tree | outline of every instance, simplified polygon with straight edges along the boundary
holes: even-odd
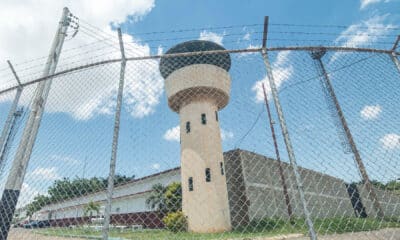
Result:
[[[400,195],[400,179],[395,179],[397,180],[392,180],[385,183],[376,180],[372,180],[370,181],[373,186],[379,189],[392,192],[396,194]],[[354,183],[356,184],[362,184],[365,182],[361,181],[359,182]]]
[[[391,191],[392,191],[397,194],[400,195],[400,181],[398,180],[391,180],[393,181],[389,181],[385,186],[385,189]]]
[[[135,179],[135,175],[134,175],[131,177],[126,176],[124,175],[116,174],[114,177],[114,186],[118,186],[125,183]],[[108,182],[108,178],[104,178],[103,182],[105,187],[106,185],[107,187]]]
[[[89,214],[90,219],[92,216],[92,212],[95,211],[96,213],[96,215],[98,215],[100,211],[100,205],[99,203],[95,203],[92,201],[91,201],[86,205],[84,207],[84,216],[87,216],[88,212]]]
[[[182,197],[181,184],[176,182],[169,184],[166,188],[161,184],[157,184],[153,185],[151,195],[146,199],[146,203],[149,208],[153,210],[156,210],[163,214],[166,214],[179,211],[182,209]]]
[[[182,193],[181,184],[177,182],[174,182],[166,187],[166,190],[164,194],[165,201],[165,205],[168,212],[177,212],[182,210]]]
[[[153,210],[157,210],[161,212],[164,212],[165,210],[165,203],[164,194],[166,190],[166,188],[161,184],[156,184],[152,186],[151,194],[150,195],[146,200],[146,204],[149,208]]]
[[[93,177],[89,179],[85,178],[78,178],[71,180],[68,178],[64,178],[56,181],[49,187],[48,192],[49,195],[52,203],[62,201],[68,199],[79,197],[87,194],[103,190],[107,188],[107,184],[108,182],[106,178]],[[115,186],[131,181],[135,176],[129,177],[122,175],[116,174],[114,180],[114,186]]]
[[[34,197],[33,201],[26,206],[27,210],[27,216],[32,217],[33,214],[37,211],[38,211],[44,206],[50,203],[51,203],[50,197],[42,195],[38,195]]]

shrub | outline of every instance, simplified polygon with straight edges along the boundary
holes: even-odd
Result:
[[[185,216],[181,211],[176,211],[178,212],[168,213],[168,215],[163,218],[163,222],[168,230],[172,231],[173,232],[179,232],[186,231],[187,229],[187,220]]]
[[[182,210],[182,196],[181,183],[174,182],[167,186],[164,194],[165,202],[165,206],[168,213],[173,212],[177,212]]]

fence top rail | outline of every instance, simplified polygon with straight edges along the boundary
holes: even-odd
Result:
[[[276,47],[266,48],[266,51],[311,51],[315,50],[324,49],[327,51],[360,52],[380,53],[400,55],[400,53],[392,50],[377,49],[369,48],[342,47],[324,46],[289,46],[287,47]],[[264,48],[252,48],[248,49],[219,50],[191,52],[169,54],[144,56],[136,57],[132,57],[126,58],[126,61],[134,61],[156,59],[162,58],[178,57],[198,55],[216,54],[225,53],[252,53],[261,52]],[[81,65],[82,66],[75,67],[54,73],[54,74],[43,77],[38,78],[15,86],[0,90],[0,95],[18,88],[27,86],[49,79],[73,72],[93,67],[114,63],[120,62],[123,60],[120,58],[116,58],[118,59],[105,60],[93,63]]]
[[[394,52],[393,50],[380,49],[368,48],[350,47],[330,46],[289,46],[287,47],[276,47],[268,48],[265,50],[270,51],[311,51],[315,50],[324,49],[327,51],[333,51],[352,52],[362,52],[379,53],[383,53],[390,54]],[[396,54],[400,54],[400,53],[396,52],[394,53]]]

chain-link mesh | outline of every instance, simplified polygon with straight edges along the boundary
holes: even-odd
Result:
[[[267,51],[269,56],[262,55],[260,49],[227,51],[195,45],[160,57],[134,58],[141,55],[131,46],[126,47],[128,59],[126,67],[117,157],[110,218],[109,239],[307,239],[315,233],[320,239],[399,239],[400,215],[400,159],[399,104],[400,75],[389,53],[329,50],[323,49]],[[115,111],[121,60],[82,68],[52,78],[51,90],[12,221],[9,239],[64,239],[101,238],[104,224]],[[0,190],[7,190],[6,183],[31,106],[36,84],[25,85],[1,154]],[[6,89],[15,85],[10,83],[2,86],[0,98],[0,123],[5,126],[7,114],[15,93]],[[107,53],[107,46],[100,45],[103,53],[96,61],[118,57],[118,47]],[[62,60],[60,71],[82,66],[73,62],[64,69]],[[196,47],[217,51],[212,53],[188,52],[196,51]],[[37,78],[27,72],[29,77],[21,77],[24,84]],[[277,94],[273,94],[269,79],[275,83]],[[271,109],[271,119],[267,116],[266,102]],[[282,115],[275,110],[278,103],[282,109]],[[265,84],[267,101],[262,91]],[[289,132],[282,131],[284,124]],[[272,71],[267,74],[269,63]]]

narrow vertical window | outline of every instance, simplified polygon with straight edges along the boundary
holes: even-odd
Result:
[[[221,175],[224,175],[224,166],[223,162],[220,162],[220,165]]]
[[[193,178],[191,177],[189,177],[188,181],[188,185],[189,191],[193,191]]]
[[[190,131],[190,122],[188,122],[190,121],[186,122],[186,133],[189,133]]]
[[[210,168],[206,168],[205,170],[206,182],[211,182],[211,175]]]
[[[219,112],[215,111],[215,116],[217,123],[218,121],[218,113]]]
[[[204,126],[206,123],[206,115],[207,114],[203,113],[201,115],[201,121]]]

